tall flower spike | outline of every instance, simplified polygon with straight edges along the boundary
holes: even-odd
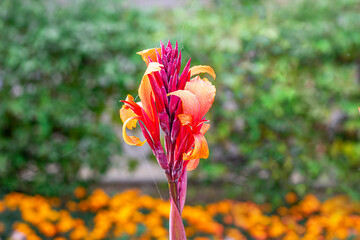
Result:
[[[160,165],[164,170],[168,180],[171,206],[169,224],[169,235],[171,240],[181,240],[186,239],[184,228],[181,218],[181,214],[185,203],[187,183],[187,172],[196,168],[200,158],[207,158],[209,154],[209,149],[204,135],[211,125],[204,119],[213,102],[216,92],[215,86],[205,78],[201,78],[195,75],[206,73],[215,79],[216,75],[212,67],[203,65],[190,67],[190,59],[181,73],[181,53],[178,49],[178,43],[173,47],[169,41],[166,46],[160,42],[160,48],[147,49],[139,52],[147,67],[139,88],[140,103],[136,103],[131,95],[128,95],[120,111],[120,117],[123,122],[123,136],[126,143],[133,145],[140,146],[147,142],[152,150]],[[142,141],[136,137],[127,135],[126,129],[130,130],[136,127],[138,122],[146,140]],[[164,133],[164,147],[160,142],[160,127]]]

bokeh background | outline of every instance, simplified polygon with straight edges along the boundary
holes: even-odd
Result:
[[[126,177],[119,183],[112,181],[110,185],[102,180],[122,160],[120,175],[135,172],[141,163],[127,153],[120,136],[121,123],[118,112],[127,93],[135,95],[145,67],[137,51],[158,46],[160,41],[177,41],[185,59],[192,58],[192,65],[203,64],[212,66],[217,74],[216,85],[217,93],[214,105],[208,115],[212,125],[206,137],[210,147],[210,158],[200,161],[199,167],[190,175],[189,192],[190,203],[212,202],[225,198],[252,201],[259,204],[267,202],[277,207],[284,203],[284,197],[289,191],[301,197],[311,193],[322,199],[343,193],[355,200],[360,199],[360,117],[358,111],[360,104],[360,0],[301,0],[291,1],[281,0],[261,1],[263,0],[157,1],[33,0],[1,0],[0,8],[0,192],[2,196],[15,191],[30,194],[68,198],[76,187],[92,188],[99,186],[113,191],[132,186],[136,181],[131,177]],[[156,177],[145,186],[154,197],[159,197],[154,181],[161,192],[166,193],[166,183]],[[155,162],[145,149],[143,154],[150,164]],[[204,190],[200,197],[199,189]]]

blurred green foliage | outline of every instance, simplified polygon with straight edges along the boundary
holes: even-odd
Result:
[[[209,118],[213,124],[208,135],[211,155],[208,160],[203,160],[192,176],[201,180],[206,179],[211,182],[221,179],[233,182],[232,195],[241,194],[260,202],[270,198],[276,203],[287,191],[295,191],[300,195],[321,188],[328,193],[345,191],[355,197],[359,197],[360,160],[359,141],[360,118],[357,109],[360,104],[360,32],[358,28],[360,5],[358,0],[278,1],[213,1],[205,6],[195,2],[177,9],[147,11],[124,8],[118,1],[97,2],[89,0],[70,2],[3,0],[0,4],[0,92],[0,132],[0,184],[15,189],[42,191],[57,191],[76,183],[80,167],[84,165],[101,174],[108,167],[110,156],[119,150],[110,120],[104,121],[104,115],[111,115],[119,125],[117,112],[120,105],[118,101],[126,93],[135,91],[144,68],[140,58],[134,54],[140,50],[156,46],[159,40],[178,40],[185,59],[191,56],[194,64],[205,64],[213,66],[217,74],[217,97]],[[37,171],[27,186],[19,181],[28,170]]]
[[[18,190],[48,194],[64,193],[76,186],[82,178],[78,171],[83,167],[92,169],[88,180],[95,179],[108,168],[112,154],[119,153],[119,143],[107,115],[118,118],[119,98],[130,89],[135,89],[136,77],[141,75],[138,67],[142,64],[135,53],[148,43],[148,33],[156,27],[145,19],[146,14],[122,9],[119,3],[109,1],[106,5],[96,1],[79,1],[71,2],[51,1],[21,1],[5,0],[0,2],[0,89],[1,93],[0,120],[0,182],[1,190]]]
[[[345,192],[359,198],[360,159],[359,140],[360,119],[357,108],[360,104],[360,31],[356,23],[360,22],[360,2],[351,0],[321,1],[301,0],[303,1],[216,1],[207,8],[192,7],[191,18],[184,26],[180,26],[175,31],[185,28],[183,39],[184,50],[197,62],[212,65],[217,73],[217,92],[215,109],[211,110],[212,131],[209,140],[212,146],[212,163],[202,160],[199,169],[208,169],[208,176],[213,179],[214,166],[236,185],[239,192],[260,202],[270,197],[274,202],[281,202],[280,196],[289,191],[295,191],[300,195],[318,189],[327,189],[326,193]],[[175,19],[187,14],[185,10],[179,12]],[[221,168],[224,164],[227,168]]]

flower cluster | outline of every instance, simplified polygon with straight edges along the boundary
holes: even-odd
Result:
[[[209,121],[205,119],[205,115],[209,110],[214,100],[216,89],[206,78],[192,77],[201,73],[208,73],[215,79],[215,73],[210,66],[195,66],[190,69],[190,59],[180,75],[182,53],[178,49],[178,43],[174,49],[169,40],[166,47],[161,43],[161,48],[149,49],[139,52],[147,66],[138,91],[140,102],[136,103],[131,95],[128,95],[120,111],[120,117],[123,122],[123,136],[126,143],[138,146],[142,145],[147,141],[155,156],[168,179],[171,205],[169,227],[171,240],[182,240],[186,238],[181,216],[185,204],[187,181],[187,172],[196,168],[200,158],[208,158],[209,154],[208,145],[204,136],[210,126]],[[127,136],[126,129],[134,128],[138,122],[146,140],[142,142],[136,136]],[[160,139],[160,127],[164,134],[164,148]]]
[[[87,197],[84,188],[78,188],[75,192],[76,199],[63,202],[56,198],[47,198],[40,196],[31,196],[15,192],[7,195],[0,201],[0,237],[9,237],[2,234],[10,230],[25,235],[28,240],[51,239],[59,240],[94,239],[167,239],[168,234],[167,223],[169,216],[170,203],[142,194],[137,190],[129,190],[111,197],[100,189],[95,190]],[[209,239],[232,239],[237,240],[254,239],[258,240],[269,239],[283,239],[287,240],[308,239],[322,239],[326,240],[339,239],[353,239],[360,235],[360,204],[351,201],[345,196],[338,196],[321,202],[313,195],[308,195],[300,201],[294,193],[288,193],[285,198],[287,204],[272,211],[269,204],[259,205],[252,202],[241,202],[230,200],[225,200],[204,206],[185,206],[182,215],[185,222],[185,229],[188,239],[202,240]],[[21,217],[16,217],[19,212]],[[9,219],[13,219],[10,224]]]
[[[123,134],[125,142],[131,145],[143,145],[145,141],[141,142],[139,138],[126,135],[126,128],[133,129],[138,121],[144,136],[152,150],[160,165],[165,171],[168,176],[174,180],[179,180],[183,169],[192,170],[196,168],[200,158],[207,158],[209,154],[208,146],[206,141],[204,135],[210,126],[204,116],[209,110],[214,100],[216,89],[206,78],[192,77],[201,73],[208,73],[215,79],[216,75],[212,68],[208,66],[195,66],[190,68],[190,59],[180,75],[181,61],[181,51],[178,51],[178,43],[174,49],[169,41],[166,47],[161,43],[161,48],[150,49],[139,52],[146,64],[147,68],[141,82],[138,92],[140,102],[136,103],[131,95],[128,95],[126,99],[122,101],[124,105],[120,110],[120,116],[123,122]],[[160,126],[163,131],[165,136],[165,152],[160,140]]]

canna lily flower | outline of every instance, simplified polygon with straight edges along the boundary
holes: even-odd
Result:
[[[160,165],[164,170],[168,180],[171,206],[169,224],[170,239],[186,239],[185,233],[181,218],[181,214],[185,203],[187,180],[187,172],[196,168],[200,158],[209,158],[209,148],[204,135],[210,127],[209,121],[205,119],[205,115],[209,110],[214,100],[216,92],[215,86],[205,78],[201,78],[197,75],[207,73],[215,79],[216,75],[212,67],[200,65],[190,68],[190,59],[180,75],[181,61],[181,53],[178,49],[178,43],[174,49],[169,41],[166,47],[162,43],[160,48],[149,49],[138,52],[146,64],[147,68],[141,82],[138,93],[141,102],[136,103],[131,95],[127,96],[126,100],[121,100],[124,104],[120,111],[120,117],[123,122],[123,136],[126,143],[132,145],[141,146],[147,141]],[[142,142],[139,138],[127,135],[126,130],[135,128],[138,122],[146,140]],[[160,139],[160,127],[164,134],[164,148],[162,145]]]

